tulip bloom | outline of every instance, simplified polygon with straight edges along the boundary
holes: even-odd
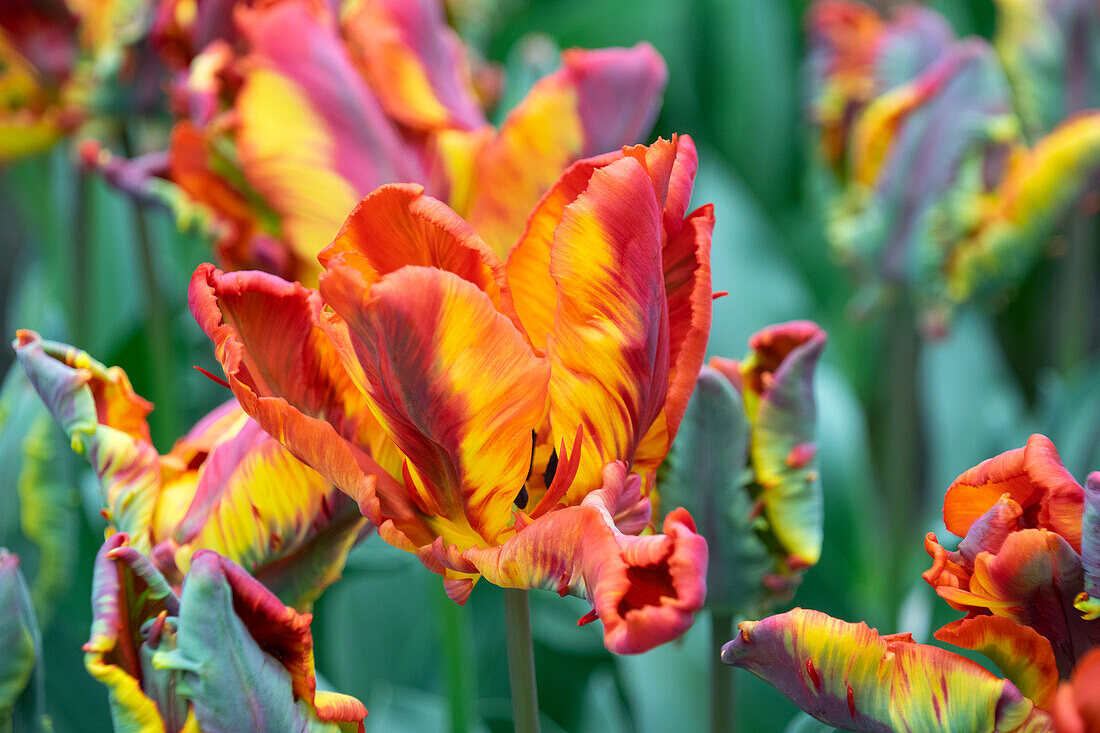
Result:
[[[569,163],[634,142],[652,125],[666,79],[664,63],[651,47],[565,52],[561,69],[540,80],[497,130],[487,123],[475,85],[471,56],[447,24],[437,0],[367,0],[347,4],[337,19],[326,3],[284,0],[274,3],[238,3],[231,19],[224,3],[208,3],[195,19],[190,47],[205,43],[178,85],[177,105],[184,114],[172,132],[167,177],[193,201],[214,212],[218,225],[217,258],[225,269],[261,269],[314,286],[319,272],[316,256],[333,238],[358,200],[381,184],[416,181],[464,217],[501,257],[521,234],[530,210]],[[171,198],[180,213],[189,216],[194,206]]]
[[[362,731],[366,708],[354,697],[316,690],[310,615],[295,612],[236,564],[206,549],[196,553],[178,596],[145,556],[129,545],[125,532],[110,536],[96,556],[93,584],[93,621],[90,640],[84,645],[85,665],[91,675],[107,686],[115,729],[196,733],[200,731],[286,730]]]
[[[165,455],[158,455],[150,440],[146,416],[153,407],[134,392],[124,372],[118,366],[109,369],[72,347],[43,340],[33,332],[20,330],[15,344],[18,358],[43,400],[70,438],[75,451],[87,456],[100,481],[105,516],[114,531],[126,532],[137,552],[148,555],[173,585],[178,585],[189,566],[193,552],[210,548],[245,567],[294,606],[306,609],[325,587],[339,577],[348,551],[369,529],[355,504],[323,477],[297,460],[231,401],[209,413]]]
[[[750,354],[742,361],[716,357],[703,367],[659,485],[661,502],[684,506],[703,519],[702,531],[710,549],[707,605],[714,609],[749,616],[761,615],[769,606],[790,600],[805,570],[817,562],[822,546],[823,501],[816,459],[815,429],[816,407],[813,388],[814,368],[825,346],[826,334],[815,324],[804,320],[767,327],[750,337]]]
[[[931,532],[924,543],[934,565],[923,576],[950,605],[968,614],[936,631],[936,639],[984,654],[1008,677],[1000,680],[975,663],[942,649],[914,643],[908,634],[881,637],[863,624],[849,624],[803,609],[741,625],[741,635],[725,645],[723,658],[768,680],[807,712],[830,724],[852,730],[913,729],[1085,731],[1084,721],[1094,721],[1089,670],[1095,667],[1100,644],[1100,623],[1095,612],[1100,563],[1100,473],[1091,474],[1084,489],[1066,472],[1052,443],[1042,435],[1033,435],[1026,446],[992,458],[962,474],[946,492],[943,517],[948,530],[962,538],[956,550],[945,550]]]
[[[362,200],[322,259],[320,293],[261,273],[223,273],[206,264],[196,271],[190,290],[191,311],[209,336],[240,404],[266,430],[355,499],[387,542],[417,554],[428,568],[443,575],[450,598],[463,603],[479,576],[506,587],[545,588],[587,597],[604,625],[606,645],[615,652],[639,652],[682,634],[703,601],[706,549],[686,511],[670,512],[661,535],[634,536],[650,524],[650,492],[657,468],[675,436],[702,361],[710,319],[709,247],[713,216],[710,205],[685,215],[697,163],[693,142],[685,136],[574,163],[539,203],[505,264],[458,215],[413,184],[384,186]]]
[[[908,5],[886,20],[869,8],[847,0],[821,0],[810,12],[811,68],[814,78],[811,111],[821,129],[820,153],[835,175],[836,190],[830,203],[826,234],[833,248],[864,277],[872,294],[884,288],[910,287],[930,329],[941,328],[954,308],[969,300],[993,295],[1021,276],[1052,235],[1056,219],[1078,202],[1100,164],[1100,112],[1058,119],[1031,142],[1025,139],[1001,61],[987,41],[974,38],[956,40],[946,22],[932,10]],[[1100,24],[1100,13],[1093,2],[1080,12],[1091,15],[1090,25]],[[1043,49],[1063,48],[1043,41]],[[1010,3],[1015,8],[1039,3]]]

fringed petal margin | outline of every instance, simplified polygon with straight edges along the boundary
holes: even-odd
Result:
[[[638,493],[639,476],[627,474],[622,463],[611,463],[605,468],[603,489],[592,492],[580,506],[556,508],[517,528],[516,533],[499,547],[468,549],[461,555],[491,582],[502,587],[546,589],[585,597],[593,604],[593,614],[581,621],[600,619],[604,627],[604,643],[611,652],[622,654],[640,653],[678,637],[691,626],[694,613],[702,607],[706,591],[707,548],[687,511],[671,511],[664,523],[664,534],[637,537],[620,533],[612,517],[624,496]]]

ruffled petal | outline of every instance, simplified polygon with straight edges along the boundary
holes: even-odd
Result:
[[[934,730],[985,731],[1050,731],[1049,719],[1009,681],[998,678],[972,661],[937,647],[913,643],[906,635],[883,636],[863,623],[851,624],[815,611],[797,609],[758,621],[741,622],[739,635],[722,647],[723,662],[749,670],[774,686],[800,708],[824,723],[852,731]]]
[[[1033,629],[1001,616],[976,616],[955,621],[937,630],[934,638],[959,647],[979,652],[992,661],[1020,691],[1040,708],[1048,709],[1058,684],[1058,669],[1050,642]]]
[[[592,492],[581,505],[555,509],[526,524],[499,547],[468,549],[462,556],[491,582],[502,587],[547,589],[588,598],[604,627],[604,643],[611,652],[622,654],[641,653],[679,636],[691,626],[694,612],[701,608],[706,594],[707,542],[697,533],[690,515],[682,508],[667,515],[662,534],[637,537],[620,533],[613,518],[626,493],[638,494],[640,478],[636,474],[627,475],[625,465],[613,462],[604,469],[602,489]]]
[[[534,206],[572,161],[611,151],[636,141],[652,125],[668,75],[662,58],[646,43],[631,48],[564,52],[562,68],[539,81],[503,123],[497,136],[481,149],[472,173],[469,210],[462,212],[474,228],[503,257],[517,241]]]
[[[1020,506],[1012,499],[1010,494],[1003,494],[991,508],[971,525],[966,537],[960,543],[957,551],[947,551],[941,545],[933,532],[926,535],[925,549],[933,560],[933,566],[921,576],[933,587],[943,585],[956,588],[968,588],[975,560],[983,552],[996,554],[1009,536],[1019,528],[1019,520],[1023,512]]]
[[[308,607],[324,588],[339,577],[348,551],[367,528],[368,520],[360,514],[355,503],[315,471],[301,463],[250,419],[245,419],[213,447],[199,469],[193,495],[184,515],[172,517],[177,524],[171,536],[173,557],[181,572],[186,572],[190,553],[199,548],[211,550],[248,568],[283,599],[295,607]],[[234,403],[235,413],[244,417]]]
[[[583,426],[584,438],[579,474],[568,494],[569,503],[578,503],[585,494],[599,486],[602,465],[617,460],[633,462],[638,443],[660,413],[668,391],[669,366],[668,309],[663,278],[661,212],[647,172],[637,160],[627,157],[594,171],[587,189],[565,211],[554,237],[550,271],[559,291],[552,344],[548,346],[551,363],[550,392],[550,420],[556,443],[570,438]]]
[[[1007,618],[1034,629],[1050,641],[1061,672],[1067,674],[1077,656],[1091,644],[1100,642],[1100,628],[1095,628],[1072,611],[1074,597],[1082,589],[1083,577],[1080,558],[1060,535],[1044,530],[1026,529],[1010,534],[997,554],[983,553],[977,557],[968,589],[939,586],[936,593],[957,607],[976,613],[990,613]]]
[[[449,272],[427,267],[406,267],[388,274],[353,302],[338,301],[331,304],[348,323],[364,373],[372,408],[408,461],[407,487],[446,543],[466,547],[482,541],[463,528],[470,527],[483,539],[493,543],[510,521],[510,508],[529,472],[533,431],[539,426],[545,407],[547,364],[535,355],[513,323],[496,311],[488,296],[473,284]]]
[[[320,259],[326,271],[322,277],[321,294],[339,312],[344,304],[356,302],[359,294],[385,274],[407,265],[433,267],[451,272],[476,285],[488,295],[497,309],[506,313],[512,310],[503,264],[498,257],[463,220],[443,203],[423,194],[423,187],[417,184],[391,184],[380,187],[365,197],[352,211],[334,242],[322,252]]]
[[[401,180],[421,180],[425,177],[415,154],[402,139],[348,58],[326,7],[320,3],[284,2],[257,9],[241,9],[240,24],[249,46],[249,70],[236,102],[238,151],[243,172],[251,185],[280,216],[283,237],[306,265],[312,264],[314,256],[330,242],[358,198],[383,183]]]
[[[113,720],[117,728],[145,733],[160,733],[165,730],[161,708],[143,687],[142,642],[141,626],[162,613],[173,615],[178,613],[179,601],[164,579],[141,554],[129,547],[127,534],[119,533],[108,538],[96,556],[92,586],[93,619],[90,638],[83,648],[86,668],[91,675],[107,687]],[[161,700],[165,712],[176,711],[183,722],[188,706],[181,698],[171,695]]]
[[[215,353],[241,406],[270,435],[288,447],[298,457],[358,501],[364,514],[378,525],[388,518],[401,523],[406,532],[430,542],[431,536],[417,518],[397,477],[401,475],[401,456],[371,414],[367,399],[345,367],[345,363],[357,364],[354,354],[338,354],[338,345],[325,334],[337,328],[323,319],[321,298],[314,292],[263,273],[222,273],[209,265],[202,265],[193,276],[188,300],[195,318],[215,344]]]
[[[961,537],[965,536],[973,522],[995,504],[1002,494],[1007,493],[1023,508],[1025,526],[1044,528],[1057,532],[1066,539],[1075,551],[1081,548],[1081,530],[1080,519],[1083,508],[1083,490],[1065,469],[1052,442],[1043,435],[1035,434],[1030,437],[1025,447],[1008,451],[983,462],[959,476],[948,489],[944,501],[944,521],[948,530]]]
[[[431,0],[365,0],[350,5],[341,18],[343,35],[353,59],[364,74],[389,116],[402,124],[418,130],[429,131],[448,128],[471,130],[486,124],[474,87],[470,63],[460,39],[447,24],[441,3]]]

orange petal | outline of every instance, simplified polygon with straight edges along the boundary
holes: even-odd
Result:
[[[992,661],[1019,689],[1028,698],[1041,708],[1049,709],[1059,678],[1055,657],[1049,641],[1031,628],[1004,617],[983,615],[959,620],[940,628],[935,634],[936,639],[960,647],[980,652]]]
[[[400,461],[397,451],[372,416],[366,398],[344,366],[344,359],[327,335],[318,293],[260,272],[222,273],[208,264],[198,267],[191,281],[189,300],[193,315],[215,345],[215,353],[242,408],[273,437],[291,449],[293,453],[359,502],[362,511],[377,524],[393,518],[409,533],[430,542],[431,536],[419,520],[399,483]]]
[[[1008,451],[983,462],[959,476],[948,489],[944,503],[944,519],[947,529],[958,536],[965,536],[973,522],[993,506],[1002,494],[1007,493],[1024,509],[1024,522],[1026,526],[1049,529],[1062,535],[1077,552],[1081,546],[1081,517],[1083,510],[1083,490],[1065,469],[1052,442],[1043,435],[1035,434],[1030,437],[1025,447]]]
[[[336,303],[356,298],[358,293],[385,274],[407,265],[434,267],[451,272],[476,285],[488,295],[497,309],[504,312],[511,307],[507,294],[507,283],[502,262],[458,215],[441,202],[423,194],[423,187],[417,184],[391,184],[380,187],[363,199],[352,211],[333,243],[321,253],[320,260],[327,271],[322,277],[321,291],[328,303],[340,310]],[[337,261],[352,268],[354,272],[337,265]]]
[[[406,482],[424,513],[439,519],[434,524],[447,543],[466,547],[483,539],[493,542],[510,521],[512,502],[524,484],[529,470],[533,430],[537,429],[545,408],[547,364],[535,355],[513,323],[497,311],[487,295],[471,283],[449,272],[427,267],[405,267],[388,274],[360,296],[359,302],[339,301],[331,304],[348,323],[364,373],[372,408],[406,458],[409,472]]]
[[[661,211],[645,168],[632,158],[624,158],[594,172],[588,187],[565,211],[554,237],[551,271],[559,292],[552,344],[548,345],[551,362],[550,419],[556,443],[571,439],[581,425],[584,431],[579,473],[567,497],[574,504],[599,485],[602,465],[619,459],[631,464],[641,438],[653,424],[665,402],[669,376],[669,329],[661,253]]]

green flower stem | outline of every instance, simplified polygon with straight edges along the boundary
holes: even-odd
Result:
[[[713,610],[710,617],[711,631],[710,658],[711,696],[711,732],[716,733],[733,733],[737,727],[737,720],[735,714],[735,694],[733,669],[722,663],[720,652],[721,646],[730,639],[733,626],[733,615]]]
[[[90,231],[92,224],[91,182],[89,173],[77,165],[73,225],[72,290],[70,304],[70,325],[72,329],[72,343],[77,344],[83,348],[90,349],[94,346],[88,343],[89,331],[91,262],[90,251]]]
[[[150,392],[156,409],[150,416],[153,437],[162,440],[173,440],[180,428],[178,394],[169,315],[165,305],[155,263],[153,238],[142,206],[136,199],[130,198],[131,209],[138,249],[142,278],[145,284],[146,333],[153,379]],[[129,158],[134,158],[135,151],[129,126],[124,124],[121,133],[121,141],[124,154]],[[169,445],[158,446],[163,449]]]
[[[475,675],[470,673],[475,667],[471,658],[469,614],[463,608],[451,600],[441,591],[438,595],[440,602],[439,609],[442,622],[442,639],[445,669],[445,681],[450,707],[452,733],[465,733],[471,726],[473,708],[476,703]]]
[[[508,658],[513,708],[514,726],[516,733],[538,733],[539,727],[537,693],[529,608],[528,591],[504,588]]]
[[[1092,306],[1100,263],[1097,254],[1097,223],[1100,217],[1077,214],[1070,225],[1068,233],[1068,251],[1061,261],[1059,277],[1060,285],[1056,299],[1057,326],[1056,363],[1064,377],[1083,365],[1092,345],[1093,334],[1090,327],[1094,313]]]
[[[880,367],[880,392],[882,423],[880,427],[877,454],[879,488],[887,499],[886,514],[890,538],[882,545],[889,548],[887,578],[906,578],[904,564],[921,524],[913,519],[919,517],[922,506],[922,441],[918,395],[918,366],[921,337],[918,331],[916,313],[910,304],[904,299],[889,311],[886,324],[884,372]],[[889,587],[889,618],[895,619],[907,586],[903,583],[892,583]]]

